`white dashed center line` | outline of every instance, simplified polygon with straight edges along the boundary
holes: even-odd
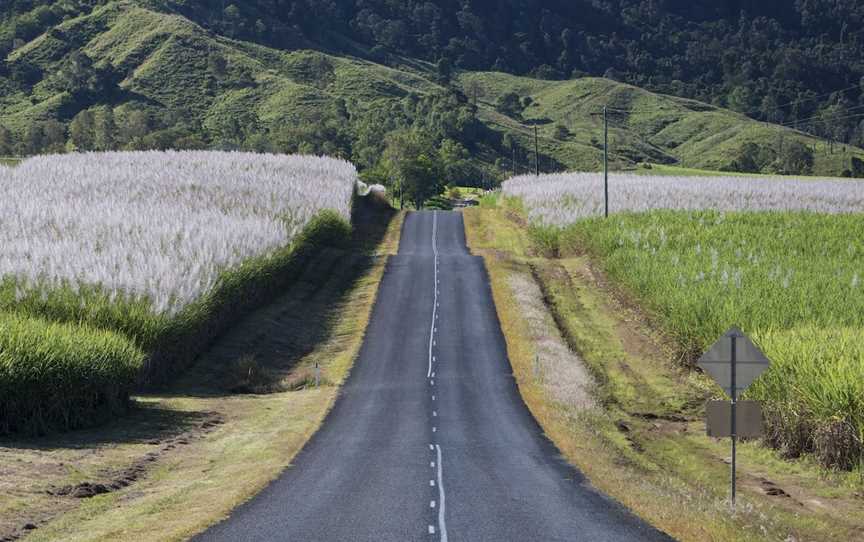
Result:
[[[437,239],[437,212],[433,212],[432,244],[434,259],[434,278],[433,276],[434,296],[432,318],[430,328],[429,351],[429,360],[427,376],[431,375],[432,369],[432,351],[434,342],[435,324],[437,315],[438,299],[438,262]]]
[[[443,542],[447,542],[447,534],[445,516],[445,494],[443,484],[443,476],[442,453],[440,445],[436,445],[438,463],[437,478],[439,493],[438,521],[439,521],[440,540]]]
[[[437,212],[433,211],[432,244],[434,259],[434,274],[433,278],[434,294],[428,353],[428,363],[427,376],[431,386],[435,386],[433,364],[437,360],[433,353],[433,348],[437,346],[436,335],[438,331],[435,323],[441,318],[437,311],[440,306],[439,297],[440,292],[439,288],[440,282],[438,269],[439,263],[439,256],[437,246]],[[430,509],[438,508],[438,533],[442,542],[447,542],[447,534],[445,518],[445,498],[443,484],[442,450],[439,444],[430,444],[430,449],[436,454],[437,462],[437,476],[438,500],[430,500]],[[436,535],[436,529],[434,525],[428,525],[428,531],[430,535]],[[436,479],[429,479],[430,487],[436,487]],[[430,461],[430,468],[436,469],[436,461]],[[437,410],[432,410],[432,418],[438,418]],[[437,435],[437,426],[432,426],[432,433]],[[436,396],[432,394],[432,402],[436,401]]]

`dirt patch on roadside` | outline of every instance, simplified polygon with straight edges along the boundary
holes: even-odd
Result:
[[[145,478],[153,468],[183,447],[205,438],[225,422],[222,414],[215,412],[200,413],[196,422],[181,427],[180,432],[172,434],[167,427],[164,434],[148,438],[142,431],[141,455],[126,467],[109,467],[97,469],[89,480],[63,485],[49,483],[48,487],[40,489],[38,483],[17,489],[14,493],[21,498],[31,494],[31,500],[39,504],[26,508],[15,518],[0,518],[0,542],[9,542],[18,540],[38,529],[53,518],[76,507],[79,501],[114,492],[129,487]],[[51,479],[67,478],[71,472],[77,472],[74,462],[63,461],[53,462],[19,457],[16,462],[19,466],[14,471],[16,478]],[[152,413],[145,408],[132,415],[126,423],[133,426],[138,425],[140,429],[147,427],[153,419]],[[106,452],[97,447],[88,450],[81,441],[79,451],[97,465]],[[30,445],[37,457],[48,459],[52,454],[49,448],[44,452],[38,449],[38,441],[31,441]],[[85,433],[79,436],[84,440],[89,436]],[[64,438],[73,439],[75,435],[70,434]],[[2,455],[13,455],[7,451]]]
[[[103,471],[101,478],[96,481],[88,481],[60,487],[52,487],[46,490],[47,494],[58,497],[69,497],[77,499],[85,499],[112,492],[128,487],[144,477],[153,466],[180,447],[189,445],[192,441],[204,438],[211,432],[224,423],[224,418],[220,413],[210,412],[194,429],[165,440],[155,439],[147,443],[158,447],[158,449],[148,452],[130,466],[119,471]]]
[[[658,331],[651,316],[628,294],[611,283],[602,271],[595,266],[589,259],[582,259],[580,265],[570,268],[581,281],[599,291],[606,304],[606,310],[610,313],[620,315],[615,321],[617,335],[628,354],[664,363],[671,358],[680,350],[672,338]]]

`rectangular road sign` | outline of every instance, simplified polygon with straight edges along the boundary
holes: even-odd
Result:
[[[708,419],[707,427],[709,436],[720,437],[731,437],[731,503],[734,510],[736,499],[736,442],[738,437],[754,437],[762,434],[762,421],[761,410],[758,404],[751,402],[738,402],[738,395],[750,386],[753,381],[770,366],[770,361],[740,329],[733,327],[712,346],[698,361],[698,366],[711,376],[731,398],[731,402],[710,402],[707,409]]]
[[[697,365],[713,378],[730,397],[735,397],[742,392],[763,372],[768,368],[770,362],[754,343],[737,328],[732,328],[711,347],[699,360]],[[732,356],[732,343],[735,343],[735,357]]]
[[[764,427],[761,407],[760,403],[753,401],[737,401],[735,407],[735,431],[737,437],[754,438],[762,436]],[[722,438],[732,436],[732,404],[727,401],[711,401],[706,405],[707,423],[707,433],[709,437]]]

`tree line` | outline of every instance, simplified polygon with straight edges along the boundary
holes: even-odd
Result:
[[[328,98],[315,108],[295,113],[297,118],[264,122],[253,109],[234,110],[201,118],[184,111],[124,97],[110,66],[96,66],[86,54],[76,51],[67,56],[41,84],[64,95],[71,118],[41,120],[37,119],[15,126],[15,130],[0,125],[0,156],[119,150],[209,149],[261,152],[320,154],[348,159],[357,164],[367,182],[388,185],[411,203],[419,205],[447,185],[473,186],[498,179],[501,170],[495,164],[469,159],[473,156],[507,154],[518,145],[478,121],[476,104],[453,86],[432,94],[409,94],[403,97],[372,104],[360,102],[349,106],[343,98]],[[324,56],[309,59],[303,71],[313,84],[333,72]],[[217,86],[226,85],[225,59],[213,54],[209,66]]]
[[[177,9],[202,24],[233,36],[279,47],[296,47],[314,43],[337,49],[344,47],[344,36],[367,47],[369,56],[386,63],[393,55],[405,55],[468,70],[493,70],[548,79],[563,79],[585,75],[604,76],[652,90],[692,98],[742,112],[758,120],[786,124],[835,141],[864,146],[864,10],[864,4],[856,0],[420,0],[264,0],[231,3],[220,0],[165,0],[166,9]]]
[[[851,0],[368,0],[150,0],[147,6],[180,13],[223,35],[287,49],[322,46],[334,50],[350,48],[356,55],[358,42],[365,48],[365,54],[385,63],[400,54],[446,64],[450,69],[495,70],[549,79],[562,79],[586,75],[605,76],[652,90],[697,99],[738,111],[760,120],[789,125],[832,140],[864,147],[864,3]],[[63,20],[83,13],[109,0],[8,0],[0,9],[0,56]],[[15,62],[11,76],[27,80],[27,65]]]

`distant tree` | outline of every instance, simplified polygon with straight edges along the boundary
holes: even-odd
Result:
[[[66,135],[66,126],[57,120],[50,120],[43,123],[43,152],[48,153],[61,153],[65,151]]]
[[[329,86],[336,80],[335,67],[330,59],[326,55],[316,53],[302,56],[293,62],[295,69],[292,75],[299,81],[323,89]]]
[[[88,109],[80,112],[74,117],[69,126],[69,141],[73,150],[82,151],[90,151],[95,150],[94,142],[95,118],[93,111]]]
[[[736,86],[727,97],[727,104],[730,109],[743,113],[753,110],[753,95],[749,88],[745,86]]]
[[[261,131],[260,120],[255,110],[240,110],[233,114],[216,116],[208,122],[207,126],[216,144],[223,149],[238,149],[242,147],[246,139],[252,134]],[[281,126],[280,129],[289,130],[302,130],[305,126]],[[297,152],[289,149],[283,149],[289,152]]]
[[[565,126],[561,124],[556,124],[554,128],[554,137],[559,140],[563,141],[568,139],[571,137],[571,133],[569,129]]]
[[[227,62],[224,56],[217,51],[211,50],[208,56],[208,70],[218,79],[224,78],[227,72]]]
[[[260,39],[266,37],[268,30],[267,26],[262,19],[257,19],[254,26],[256,36]]]
[[[399,130],[390,133],[386,138],[386,144],[384,155],[386,166],[393,174],[394,179],[391,185],[400,195],[414,203],[417,208],[421,208],[426,200],[440,193],[442,186],[442,171],[434,149],[426,135],[416,130]]]
[[[406,195],[413,201],[416,208],[421,208],[427,200],[439,194],[443,188],[441,167],[435,156],[429,153],[423,152],[402,165],[406,183]]]
[[[239,37],[243,34],[244,28],[243,20],[240,9],[236,5],[232,4],[226,7],[223,12],[224,32],[230,37]]]
[[[439,82],[444,85],[449,85],[451,81],[452,75],[452,64],[449,58],[443,57],[437,62],[437,73]]]
[[[245,151],[261,153],[274,152],[275,149],[272,140],[264,133],[256,132],[248,135],[243,143],[242,147]],[[326,152],[325,154],[336,156],[337,152]]]
[[[141,139],[151,131],[151,122],[149,114],[145,111],[132,109],[134,110],[122,110],[115,115],[117,122],[117,133],[118,143],[125,145],[137,139]]]
[[[0,125],[0,156],[12,156],[15,152],[15,147],[12,132],[4,126]]]
[[[465,93],[471,101],[474,106],[477,106],[479,99],[485,96],[485,89],[481,83],[476,79],[472,79],[468,81],[465,87]]]
[[[759,145],[752,142],[745,142],[742,146],[738,153],[738,156],[733,165],[734,170],[742,172],[756,173],[760,172],[763,166],[761,162],[760,151]]]
[[[851,176],[858,178],[864,178],[864,160],[857,157],[851,157]]]
[[[778,142],[778,150],[771,146],[767,145],[763,145],[753,142],[747,142],[742,145],[735,160],[733,161],[731,169],[734,171],[754,173],[768,172],[780,172],[781,166],[777,165],[778,155],[787,147],[782,140]]]
[[[784,120],[784,116],[783,112],[779,107],[777,99],[772,95],[766,95],[763,99],[761,103],[760,109],[765,120],[772,123],[782,123]]]
[[[39,122],[34,122],[26,127],[24,136],[20,150],[22,155],[36,155],[43,152],[45,141],[45,136],[43,124]]]
[[[266,142],[258,139],[257,130],[250,130],[245,138],[244,147],[254,146],[254,150],[261,150],[270,149],[284,153],[323,154],[344,158],[352,157],[352,144],[350,130],[347,119],[338,114],[339,108],[338,103],[331,109],[317,111],[301,122],[283,123],[270,127]],[[361,165],[367,166],[378,158],[371,158],[369,162]],[[377,135],[380,141],[380,129]],[[380,157],[380,149],[376,156]]]
[[[846,141],[848,133],[850,130],[848,125],[841,121],[849,115],[849,109],[844,103],[839,102],[823,108],[820,112],[819,126],[817,133],[831,142],[831,149],[833,153],[833,143],[837,141]]]
[[[561,78],[561,74],[556,69],[551,66],[547,64],[543,64],[531,70],[530,75],[535,78],[539,79],[550,80],[556,80]]]
[[[853,136],[851,142],[854,145],[860,147],[864,147],[864,120],[862,120],[853,131]]]
[[[194,134],[189,134],[185,135],[181,135],[171,143],[167,143],[163,148],[169,148],[179,150],[205,150],[209,147],[207,143],[200,135]]]
[[[42,70],[37,66],[24,59],[19,59],[14,62],[8,63],[6,67],[8,70],[10,79],[21,85],[30,86],[35,84],[41,80],[43,76]]]
[[[438,155],[444,163],[454,163],[468,158],[469,154],[466,148],[458,142],[451,139],[444,139],[441,143],[438,150]]]
[[[794,175],[808,174],[812,172],[814,161],[813,153],[809,147],[800,141],[794,140],[785,145],[782,153],[778,158],[780,173]]]
[[[117,135],[117,127],[115,121],[114,113],[112,107],[104,107],[96,111],[94,121],[93,144],[94,150],[101,151],[110,151],[116,149]]]
[[[64,58],[57,69],[47,79],[47,85],[54,90],[68,92],[79,105],[87,105],[94,102],[104,100],[110,97],[116,89],[113,72],[108,66],[100,67],[95,66],[92,59],[81,51],[76,50]]]
[[[521,118],[523,107],[519,95],[514,92],[509,92],[500,96],[496,104],[496,109],[502,113],[513,118]]]
[[[470,155],[466,148],[458,142],[451,139],[444,139],[438,149],[437,155],[441,165],[443,178],[443,183],[447,185],[468,185],[472,184],[472,177],[475,173],[473,165],[469,160]]]
[[[502,147],[506,150],[511,151],[518,146],[518,144],[514,137],[509,133],[505,133],[502,139]]]

